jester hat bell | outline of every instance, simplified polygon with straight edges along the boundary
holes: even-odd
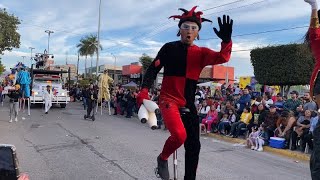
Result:
[[[181,24],[187,21],[194,22],[199,26],[199,31],[201,28],[201,23],[206,21],[209,22],[213,22],[210,20],[205,18],[201,18],[201,15],[204,13],[200,11],[196,12],[195,13],[195,9],[198,7],[196,6],[195,6],[189,11],[188,11],[182,8],[180,8],[178,9],[184,12],[182,15],[174,15],[169,17],[169,19],[172,18],[174,18],[175,21],[176,17],[178,19],[180,19],[178,26],[180,29]]]

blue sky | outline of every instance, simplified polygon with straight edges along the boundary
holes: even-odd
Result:
[[[114,64],[113,52],[117,59],[117,66],[127,65],[132,62],[136,62],[140,56],[144,53],[154,57],[162,45],[169,41],[174,41],[179,39],[176,35],[178,29],[176,21],[167,18],[172,15],[180,15],[179,7],[190,9],[195,5],[199,5],[197,9],[204,12],[204,17],[211,19],[213,23],[204,23],[200,33],[200,39],[217,38],[212,28],[217,26],[217,17],[227,13],[234,20],[233,35],[238,35],[257,32],[304,26],[308,26],[311,7],[302,0],[240,0],[233,4],[236,0],[162,0],[102,0],[101,12],[101,43],[104,49],[101,53],[99,64]],[[19,17],[22,21],[19,30],[21,37],[21,47],[5,53],[2,57],[2,61],[7,67],[11,67],[17,62],[22,60],[22,56],[27,56],[25,61],[29,66],[30,52],[30,45],[36,49],[32,52],[43,52],[47,47],[47,35],[44,31],[48,29],[54,31],[50,39],[50,53],[54,53],[56,64],[65,64],[67,58],[69,63],[76,64],[77,56],[77,50],[76,45],[82,37],[91,33],[96,35],[98,27],[98,14],[99,0],[41,0],[30,0],[26,1],[14,0],[1,0],[0,6]],[[250,51],[237,51],[277,44],[285,44],[295,42],[301,42],[303,36],[307,30],[307,27],[284,31],[236,37],[233,38],[233,50],[239,52],[233,52],[229,65],[235,67],[235,76],[254,75],[250,61]],[[198,46],[205,46],[217,51],[220,49],[220,39],[195,41]],[[84,58],[81,58],[79,71],[84,71]],[[96,57],[93,60],[95,66]]]

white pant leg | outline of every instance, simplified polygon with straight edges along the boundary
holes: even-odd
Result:
[[[52,105],[52,102],[49,100],[45,100],[45,112],[48,112]]]
[[[259,138],[255,138],[255,142],[257,150],[260,146],[259,147],[259,143],[258,140],[259,142]]]
[[[11,120],[14,112],[14,102],[10,102],[9,106],[10,108],[10,118]]]
[[[15,118],[17,118],[19,110],[19,102],[14,102],[13,107],[14,105],[14,110]]]
[[[264,140],[259,138],[258,140],[259,146],[260,147],[262,147],[264,144]]]

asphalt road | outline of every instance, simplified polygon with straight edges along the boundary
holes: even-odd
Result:
[[[70,103],[66,109],[52,108],[46,116],[41,108],[31,108],[31,116],[27,116],[26,112],[19,113],[19,122],[8,123],[8,105],[0,106],[0,143],[14,144],[17,148],[17,152],[20,163],[20,170],[29,174],[32,180],[87,180],[91,179],[104,180],[128,180],[132,179],[147,180],[156,180],[154,169],[156,165],[156,158],[160,152],[165,141],[170,133],[162,130],[151,130],[146,125],[142,124],[135,118],[128,119],[122,116],[109,116],[105,111],[103,116],[97,114],[95,122],[83,119],[84,111],[80,103]],[[237,144],[226,143],[210,138],[202,136],[201,141],[202,146],[200,156],[197,179],[202,180],[274,180],[310,180],[309,166],[307,162],[300,162],[264,152],[256,152],[245,148]],[[178,166],[179,179],[183,179],[184,169],[184,150],[183,145],[178,152]],[[169,160],[169,167],[172,175],[172,156]]]

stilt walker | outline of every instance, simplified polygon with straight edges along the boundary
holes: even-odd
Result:
[[[109,84],[111,84],[115,81],[108,75],[108,69],[105,68],[103,74],[100,75],[99,78],[98,84],[99,88],[98,96],[99,102],[101,106],[101,116],[102,114],[102,105],[106,100],[108,103],[108,109],[109,115],[111,115],[110,104],[110,95]]]
[[[19,109],[21,110],[22,108],[24,112],[25,108],[25,102],[26,98],[28,100],[30,96],[30,87],[31,79],[30,74],[26,69],[25,65],[21,63],[19,63],[17,68],[18,72],[15,74],[17,75],[16,79],[16,83],[20,84],[21,87],[20,90],[22,94],[22,98],[20,98],[20,100],[19,105],[20,103]],[[28,115],[30,114],[28,108]]]
[[[310,95],[311,97],[315,96],[318,107],[318,113],[320,113],[320,72],[319,74],[320,68],[320,28],[319,24],[320,10],[318,10],[317,0],[305,0],[305,2],[310,3],[312,11],[311,14],[310,26],[305,38],[305,41],[310,47],[315,59],[315,65],[310,81]],[[320,122],[318,114],[318,122],[315,128],[312,133],[313,137],[313,151],[310,158],[310,167],[312,180],[318,180],[320,176]]]
[[[185,171],[184,180],[195,180],[198,165],[200,149],[199,128],[199,124],[196,107],[194,103],[196,87],[200,74],[203,68],[209,65],[214,65],[228,62],[231,56],[232,44],[231,38],[233,22],[228,16],[223,15],[223,21],[219,16],[218,21],[220,29],[219,31],[214,27],[214,31],[217,35],[222,40],[220,53],[205,47],[199,47],[193,43],[196,38],[199,39],[199,32],[202,26],[202,22],[206,21],[211,22],[209,19],[201,18],[202,12],[195,12],[196,6],[189,11],[182,8],[183,14],[169,17],[180,19],[178,26],[179,30],[177,36],[181,36],[180,40],[167,43],[161,48],[156,57],[145,73],[141,87],[142,88],[137,97],[137,102],[139,106],[143,103],[143,99],[149,99],[148,92],[152,85],[159,71],[164,67],[164,72],[159,101],[160,110],[165,124],[170,133],[170,137],[166,141],[162,151],[157,158],[157,163],[156,172],[158,177],[165,180],[169,180],[168,159],[183,143],[185,148]],[[181,118],[181,109],[184,107],[191,111]]]

